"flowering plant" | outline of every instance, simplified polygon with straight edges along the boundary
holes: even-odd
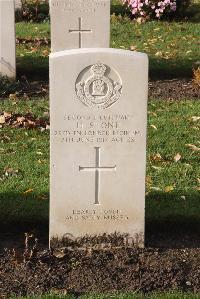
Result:
[[[127,5],[130,9],[132,14],[136,17],[146,17],[150,15],[155,17],[160,18],[164,13],[172,11],[176,11],[176,0],[165,0],[161,1],[157,0],[122,0],[123,2],[123,4]]]

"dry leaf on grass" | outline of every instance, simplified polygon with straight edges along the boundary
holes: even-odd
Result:
[[[23,192],[24,196],[25,195],[29,193],[33,192],[33,189],[29,189]]]
[[[199,149],[196,145],[190,144],[189,144],[184,145],[194,151],[200,151],[200,147]]]
[[[137,47],[133,45],[131,45],[130,48],[131,51],[136,51],[137,49]]]
[[[4,115],[0,115],[0,124],[4,124],[6,120]]]
[[[44,154],[40,151],[36,152],[37,155],[42,155]]]
[[[191,120],[194,122],[198,122],[196,121],[200,120],[200,116],[195,116],[191,117]]]
[[[10,118],[12,116],[11,112],[4,112],[4,117],[6,118]]]
[[[149,126],[155,130],[158,130],[156,126],[154,125],[151,125]]]
[[[162,57],[163,55],[164,54],[160,51],[159,51],[155,53],[155,56],[158,57]]]
[[[193,70],[194,79],[193,80],[194,84],[200,87],[200,67],[198,67],[198,68]]]
[[[21,116],[22,117],[17,117],[16,121],[21,124],[25,121],[25,117]]]
[[[177,162],[181,159],[181,156],[178,152],[174,157],[174,161]]]
[[[173,191],[174,189],[174,187],[172,186],[166,186],[164,190],[166,193],[169,193]]]
[[[151,158],[155,161],[162,161],[163,159],[161,155],[159,154],[161,153],[158,153]]]

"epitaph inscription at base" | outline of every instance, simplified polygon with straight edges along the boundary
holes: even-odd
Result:
[[[147,95],[148,69],[148,60],[145,54],[113,49],[81,49],[52,54],[50,58],[51,100],[51,193],[50,216],[50,238],[61,238],[68,234],[78,237],[88,234],[93,235],[118,232],[127,233],[134,238],[140,237],[143,244],[144,228],[145,196],[145,174]]]
[[[51,26],[51,30],[52,52],[63,51],[63,50],[81,48],[109,47],[110,39],[110,0],[50,0]]]

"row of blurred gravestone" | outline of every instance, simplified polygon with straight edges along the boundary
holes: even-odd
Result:
[[[51,11],[52,9],[51,18],[52,25],[51,28],[52,52],[60,51],[68,49],[94,47],[109,47],[110,20],[109,19],[109,1],[78,1],[80,5],[77,9],[77,1],[68,1],[60,0],[56,1],[52,0],[50,3]],[[16,60],[15,13],[15,9],[21,9],[22,4],[21,0],[0,0],[0,58],[1,56],[0,65],[0,74],[13,78],[16,76]],[[70,9],[67,9],[67,5],[70,5]],[[87,38],[83,37],[87,34]],[[85,5],[85,4],[87,4],[87,9]]]
[[[16,44],[15,33],[15,5],[13,0],[0,0],[0,75],[7,76],[11,78],[15,78],[16,74],[16,49],[15,42]]]
[[[130,235],[134,244],[144,245],[145,199],[146,131],[148,66],[148,60],[145,54],[109,48],[110,40],[110,0],[51,0],[51,29],[52,51],[50,58],[51,155],[50,230],[50,239],[61,239],[66,236],[72,236],[76,238],[86,235],[97,235],[117,233]]]

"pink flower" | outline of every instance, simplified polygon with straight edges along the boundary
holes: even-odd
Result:
[[[160,18],[165,12],[166,11],[175,11],[176,9],[176,0],[130,0],[122,0],[125,6],[126,4],[130,9],[133,15],[137,17],[146,15],[151,14],[149,15],[154,15],[158,18]]]

